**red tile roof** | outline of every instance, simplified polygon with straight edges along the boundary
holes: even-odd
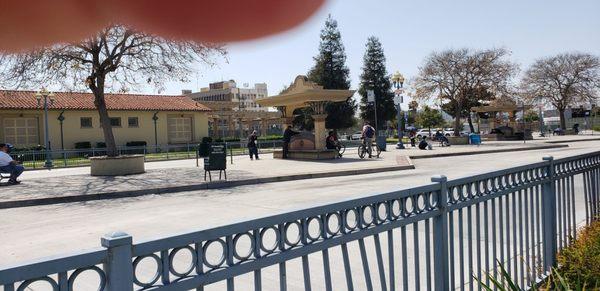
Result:
[[[210,111],[211,109],[204,105],[197,102],[186,96],[181,95],[177,96],[173,95],[149,95],[127,94],[105,94],[105,98],[108,110],[160,111]],[[67,92],[55,92],[53,97],[54,101],[49,107],[49,109],[64,110],[95,110],[94,97],[92,93]],[[36,91],[22,91],[0,90],[0,109],[40,109],[35,95]]]

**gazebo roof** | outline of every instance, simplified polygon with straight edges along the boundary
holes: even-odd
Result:
[[[314,102],[321,102],[325,101],[330,102],[342,102],[353,96],[355,90],[341,90],[323,89],[323,87],[313,82],[310,82],[306,76],[299,75],[295,78],[294,83],[280,94],[275,96],[271,96],[264,98],[256,99],[256,102],[263,107],[286,107],[286,110],[290,115],[295,109],[309,106],[309,103]]]
[[[526,110],[532,107],[529,105],[518,105],[514,100],[506,98],[500,99],[495,99],[491,101],[488,105],[473,107],[472,106],[471,111],[476,112],[482,113],[487,112],[510,112],[519,111],[523,109],[524,106]]]

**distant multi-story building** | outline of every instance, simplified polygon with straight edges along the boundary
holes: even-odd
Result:
[[[224,105],[224,103],[229,103],[231,109],[235,111],[239,110],[252,111],[268,111],[268,108],[262,108],[255,102],[257,98],[263,98],[268,96],[267,84],[263,83],[256,83],[253,88],[248,88],[246,83],[245,88],[238,88],[236,83],[233,79],[229,81],[222,81],[209,84],[209,87],[202,88],[199,92],[189,94],[190,97],[195,100],[207,104],[214,102],[218,102]]]
[[[210,83],[209,87],[201,88],[200,92],[193,92],[190,90],[184,90],[183,94],[188,96],[194,100],[207,106],[213,110],[209,120],[210,131],[213,136],[218,137],[242,137],[246,136],[253,130],[257,130],[260,134],[264,135],[281,132],[281,126],[280,113],[269,111],[269,108],[259,106],[256,102],[257,99],[264,98],[268,96],[267,84],[263,83],[256,83],[253,88],[249,88],[246,83],[243,88],[239,88],[234,80]]]

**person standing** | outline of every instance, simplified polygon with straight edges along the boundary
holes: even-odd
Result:
[[[250,136],[248,137],[248,141],[247,146],[250,157],[251,161],[252,160],[255,158],[257,161],[259,158],[258,154],[257,139],[257,134],[255,130],[254,130]]]
[[[14,160],[12,158],[8,153],[10,152],[10,146],[4,143],[0,143],[0,172],[12,174],[9,179],[9,184],[14,185],[21,183],[17,179],[22,173],[24,171],[24,167]]]
[[[365,122],[364,127],[363,125],[362,133],[363,143],[364,143],[368,153],[370,159],[371,157],[372,159],[372,142],[375,135],[375,129],[368,123],[370,122]]]
[[[299,134],[300,133],[293,130],[291,125],[288,125],[284,132],[283,137],[283,154],[282,158],[285,159],[289,158],[288,157],[289,149],[289,145],[292,136]]]

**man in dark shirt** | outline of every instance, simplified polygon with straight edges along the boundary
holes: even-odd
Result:
[[[299,132],[294,131],[292,128],[292,126],[288,125],[284,132],[283,137],[283,159],[288,159],[289,145],[292,136],[299,134]]]

